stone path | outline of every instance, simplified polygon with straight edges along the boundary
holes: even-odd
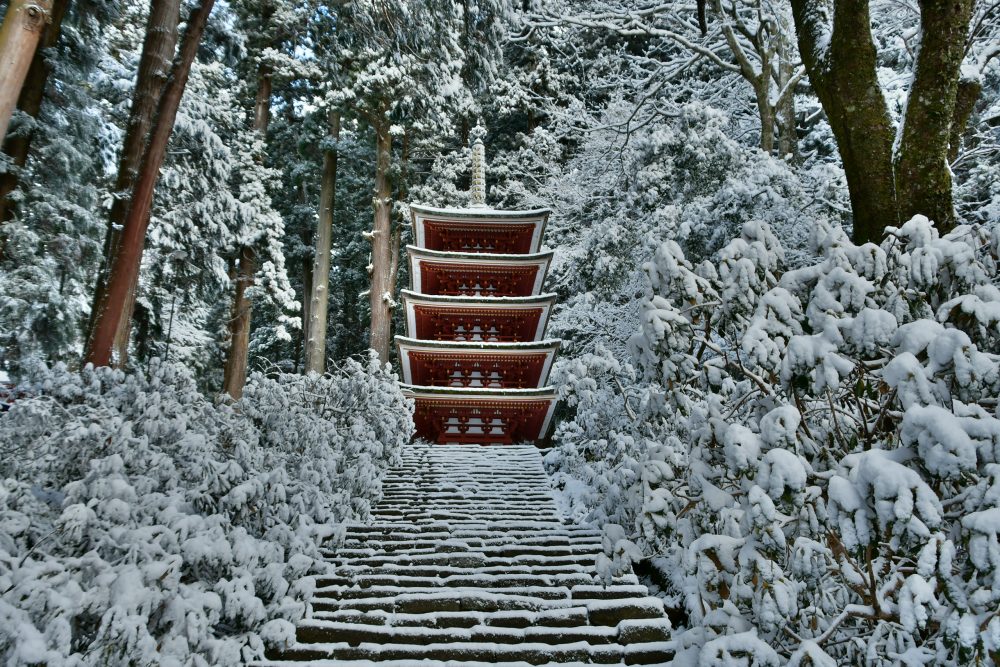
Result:
[[[671,660],[673,643],[668,641],[670,626],[660,602],[631,574],[603,586],[595,571],[595,559],[601,551],[600,531],[568,522],[560,516],[551,494],[538,449],[530,446],[482,447],[413,444],[404,452],[402,465],[387,472],[383,497],[370,523],[349,527],[346,545],[326,554],[336,567],[334,575],[318,580],[310,616],[299,625],[296,645],[262,665],[411,665],[416,666],[584,664],[666,664]]]

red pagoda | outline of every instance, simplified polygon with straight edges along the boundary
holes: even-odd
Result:
[[[553,252],[540,251],[542,235],[550,210],[511,211],[491,209],[485,205],[484,130],[477,126],[473,132],[473,169],[471,203],[468,208],[438,208],[410,205],[415,244],[407,246],[412,288],[402,293],[408,336],[396,336],[405,394],[414,400],[417,436],[441,444],[503,444],[542,440],[549,430],[557,394],[546,384],[560,341],[543,338],[556,295],[541,293]]]

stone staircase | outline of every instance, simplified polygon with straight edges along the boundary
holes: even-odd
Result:
[[[369,524],[350,526],[344,547],[326,553],[334,567],[333,575],[318,579],[310,616],[299,625],[295,645],[259,665],[434,665],[667,664],[671,658],[670,626],[661,604],[631,573],[604,586],[595,573],[595,559],[602,551],[600,531],[570,523],[561,517],[552,498],[539,451],[534,447],[431,446],[418,443],[408,446],[401,465],[389,471],[384,482],[384,495]]]

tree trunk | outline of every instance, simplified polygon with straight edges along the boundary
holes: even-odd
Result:
[[[251,321],[251,304],[246,294],[246,290],[253,285],[256,268],[255,254],[252,248],[245,246],[240,249],[238,273],[235,283],[235,295],[232,312],[228,325],[230,344],[224,368],[223,392],[236,401],[241,398],[247,375],[250,327]]]
[[[214,0],[203,0],[191,11],[178,55],[159,100],[156,116],[137,174],[118,249],[114,256],[107,287],[96,309],[96,319],[93,335],[88,342],[84,361],[98,366],[108,366],[112,361],[115,335],[126,306],[131,289],[137,280],[155,187],[174,125],[177,112]]]
[[[256,252],[252,246],[241,246],[239,250],[239,264],[231,318],[228,323],[228,331],[230,343],[224,368],[223,393],[235,400],[241,399],[247,375],[252,306],[247,294],[247,289],[253,285],[256,268]],[[270,115],[270,104],[272,88],[271,70],[262,66],[258,72],[253,127],[262,139],[266,138]]]
[[[381,109],[375,116],[373,125],[376,133],[376,167],[373,229],[372,234],[372,264],[370,298],[371,318],[369,346],[377,352],[381,363],[388,362],[391,336],[393,300],[391,269],[393,264],[392,259],[391,216],[392,190],[389,174],[391,163],[392,139],[385,115]]]
[[[876,49],[872,39],[868,0],[834,0],[834,20],[828,47],[823,45],[830,28],[826,23],[828,14],[822,10],[820,0],[792,0],[793,16],[798,36],[799,50],[810,79],[828,118],[842,158],[852,205],[855,243],[878,241],[883,237],[885,226],[898,223],[892,164],[892,150],[895,133],[876,74]]]
[[[147,25],[130,112],[115,182],[115,196],[108,218],[102,263],[95,288],[88,334],[93,337],[100,305],[108,288],[108,278],[122,239],[124,221],[129,211],[130,201],[127,195],[134,187],[150,130],[164,86],[170,74],[177,41],[181,0],[151,0]],[[138,282],[138,271],[130,287],[115,333],[112,363],[122,368],[127,362],[128,345]]]
[[[777,103],[777,121],[778,149],[781,158],[794,163],[798,156],[798,144],[794,90],[789,90]],[[779,38],[778,71],[778,78],[777,83],[779,91],[783,91],[791,82],[795,74],[794,51],[789,35],[783,32]]]
[[[4,138],[42,34],[51,17],[52,9],[52,0],[10,0],[0,31],[0,141]]]
[[[55,0],[51,13],[51,21],[45,28],[30,65],[16,107],[33,118],[37,118],[44,95],[47,80],[52,68],[46,57],[46,50],[56,45],[61,33],[61,25],[69,4],[69,0]],[[7,137],[3,144],[3,150],[17,169],[23,168],[26,164],[33,132],[24,132],[15,136]],[[8,171],[0,175],[0,224],[13,218],[8,197],[18,184],[17,171]]]
[[[409,134],[404,134],[402,139],[399,178],[397,193],[397,201],[405,202],[409,197],[408,187],[409,183],[409,163],[410,151]],[[404,221],[400,221],[394,228],[391,245],[391,264],[389,276],[389,293],[395,296],[397,286],[403,226]]]
[[[305,367],[305,342],[308,338],[308,328],[310,317],[310,303],[313,277],[312,272],[313,258],[302,256],[301,267],[303,278],[303,286],[301,304],[301,320],[302,318],[300,349],[302,353],[302,366]],[[303,247],[314,245],[315,231],[304,228],[300,232],[300,237]],[[303,209],[308,205],[308,198],[305,181],[299,183],[298,192],[298,202]],[[296,372],[298,374],[299,358],[297,353],[296,360]]]
[[[943,233],[955,226],[955,212],[952,197],[952,180],[948,160],[959,82],[960,69],[965,51],[965,42],[974,0],[920,0],[921,42],[916,61],[912,85],[909,93],[895,165],[896,187],[900,217],[902,222],[917,214],[927,215]]]
[[[300,362],[304,372],[306,354],[305,350],[309,334],[310,310],[310,297],[312,293],[313,275],[313,259],[303,255],[301,265],[303,288],[303,297],[301,301],[301,315],[302,325],[296,348],[294,373],[299,374]],[[312,236],[304,231],[301,235],[302,245],[310,245],[313,241]]]
[[[305,371],[322,374],[325,370],[326,352],[327,314],[329,298],[329,280],[331,261],[332,230],[336,197],[337,163],[337,153],[336,142],[339,141],[341,120],[339,111],[329,112],[330,138],[335,145],[326,151],[325,150],[317,231],[315,237],[315,250],[309,311],[308,336],[306,344],[306,356]]]
[[[764,76],[762,80],[753,82],[755,90],[755,95],[761,127],[760,142],[760,149],[766,153],[771,154],[774,148],[775,120],[774,110],[770,103],[769,94],[769,88],[770,80],[769,76]]]
[[[949,163],[954,163],[957,158],[961,148],[962,138],[971,115],[982,91],[982,84],[980,80],[963,78],[958,83],[955,108],[951,129],[948,158]]]
[[[262,66],[258,72],[258,81],[254,112],[254,130],[260,134],[262,138],[266,138],[267,130],[269,126],[271,107],[272,83],[272,73],[269,67]]]

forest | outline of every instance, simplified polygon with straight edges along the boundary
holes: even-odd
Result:
[[[408,205],[466,206],[470,187],[470,134],[486,127],[487,204],[498,209],[552,208],[544,243],[555,252],[546,287],[559,296],[548,330],[563,343],[550,377],[561,398],[543,454],[558,505],[573,520],[602,528],[607,555],[596,564],[606,580],[633,569],[662,600],[671,618],[675,665],[990,665],[1000,658],[1000,0],[0,0],[0,660],[6,665],[238,665],[292,642],[322,568],[321,546],[343,540],[345,523],[367,519],[381,495],[382,478],[413,437],[412,406],[399,390],[393,335],[404,332],[399,292],[410,283],[405,247],[414,241]]]

